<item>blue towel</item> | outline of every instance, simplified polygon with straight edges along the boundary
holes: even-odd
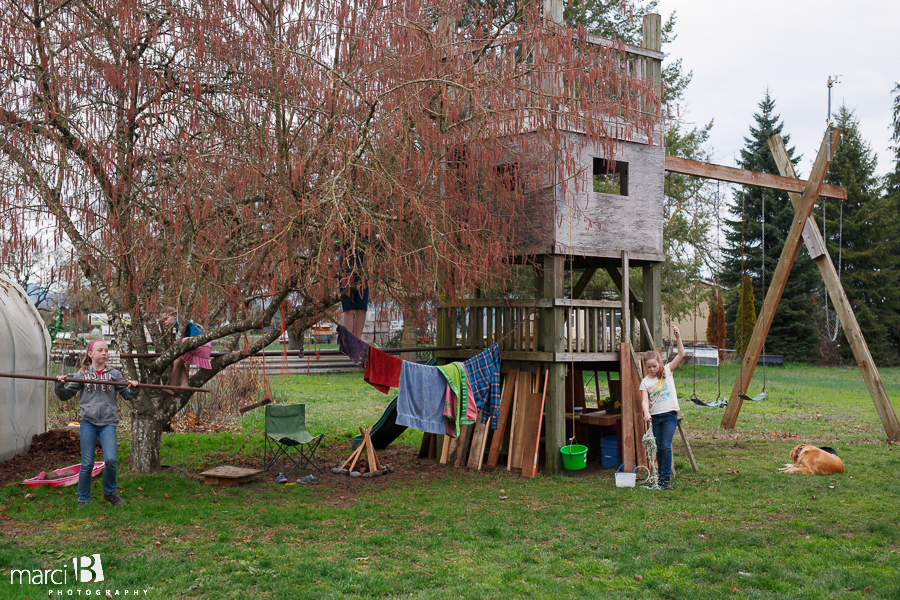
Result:
[[[397,425],[404,425],[421,431],[442,435],[447,433],[443,414],[444,398],[447,388],[447,380],[436,366],[423,365],[410,361],[403,361],[400,377],[400,382],[397,406],[398,414],[396,420]]]

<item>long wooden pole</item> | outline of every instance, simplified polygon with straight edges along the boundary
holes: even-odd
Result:
[[[298,350],[276,351],[261,351],[254,354],[247,353],[244,357],[263,356],[311,356],[320,355],[327,356],[344,354],[338,349],[324,349],[322,350]],[[406,352],[456,350],[464,348],[460,345],[450,345],[446,346],[429,346],[397,348],[377,348],[388,354],[398,354]],[[121,358],[137,358],[139,359],[154,358],[162,355],[158,353],[125,353],[118,356]],[[212,352],[211,357],[225,356],[231,354],[230,352]]]
[[[182,392],[193,392],[208,393],[210,389],[187,387],[138,383],[135,387],[158,389],[163,389]],[[91,384],[99,384],[121,386],[129,386],[128,382],[109,381],[105,380],[85,379],[66,377],[64,380],[65,383],[73,382]],[[0,377],[25,379],[51,381],[59,381],[56,377],[29,375],[0,373]]]
[[[801,207],[796,213],[784,244],[781,255],[761,309],[760,314],[744,357],[720,425],[724,429],[734,429],[743,400],[740,396],[748,389],[759,357],[788,278],[790,271],[799,252],[802,232],[807,219],[811,214],[819,193],[819,188],[825,177],[830,161],[828,154],[828,134],[826,134],[820,147],[801,201]],[[835,145],[840,137],[841,130],[836,128],[832,130],[831,144]]]
[[[808,219],[804,232],[804,237],[815,263],[818,267],[833,305],[843,327],[847,339],[889,440],[900,440],[900,423],[888,397],[882,380],[865,341],[863,335],[829,254],[814,249],[824,249],[825,245],[814,219]],[[780,172],[784,176],[792,178],[796,177],[792,164],[785,149],[784,142],[779,134],[769,139],[768,143]],[[799,210],[801,206],[800,196],[792,191],[788,193],[795,210]]]

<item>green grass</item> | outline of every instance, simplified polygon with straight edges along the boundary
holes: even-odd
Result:
[[[886,445],[877,415],[856,370],[789,365],[767,370],[768,400],[758,403],[745,402],[734,433],[717,429],[723,410],[691,406],[693,370],[688,365],[676,371],[676,383],[700,473],[693,473],[677,439],[675,492],[614,487],[612,470],[581,476],[539,477],[531,482],[501,470],[474,472],[415,461],[414,450],[422,435],[409,431],[381,456],[392,461],[398,472],[370,480],[352,480],[327,473],[318,487],[278,486],[270,482],[230,488],[204,486],[190,476],[229,457],[260,461],[261,410],[247,415],[235,433],[165,435],[162,462],[181,468],[150,476],[133,474],[120,466],[119,484],[127,505],[117,510],[97,503],[75,512],[75,488],[35,490],[29,500],[19,485],[0,488],[0,553],[1,576],[7,579],[10,568],[61,568],[75,556],[100,553],[105,573],[104,590],[148,589],[147,598],[681,598],[733,598],[836,599],[900,597],[900,460],[896,446]],[[349,455],[348,442],[357,424],[372,423],[389,400],[353,375],[272,377],[273,388],[289,402],[306,402],[311,430],[328,432],[324,456],[336,461]],[[778,473],[791,447],[802,441],[837,447],[848,469],[843,476],[815,477]],[[52,588],[7,583],[0,584],[0,598],[38,598]],[[716,395],[716,369],[697,368],[697,395],[710,400]],[[889,396],[900,396],[900,369],[882,370]],[[727,395],[737,374],[736,364],[722,367],[723,394]],[[762,372],[758,370],[752,393],[761,388]],[[121,440],[119,456],[127,456],[128,440]],[[62,589],[96,589],[86,583]]]

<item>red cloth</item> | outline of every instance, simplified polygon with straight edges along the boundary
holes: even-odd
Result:
[[[403,361],[396,357],[389,355],[370,345],[368,353],[368,361],[366,365],[364,376],[364,380],[377,389],[385,394],[389,393],[390,387],[399,388],[400,382],[400,377]]]

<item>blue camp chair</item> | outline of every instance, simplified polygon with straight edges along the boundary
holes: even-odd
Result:
[[[314,454],[325,435],[312,436],[306,429],[305,416],[305,404],[283,406],[269,405],[265,407],[264,456],[264,467],[267,472],[273,464],[278,463],[280,472],[287,476],[296,468],[302,469],[307,465],[313,466],[319,473],[323,472]],[[287,470],[280,465],[282,457],[284,460]]]

